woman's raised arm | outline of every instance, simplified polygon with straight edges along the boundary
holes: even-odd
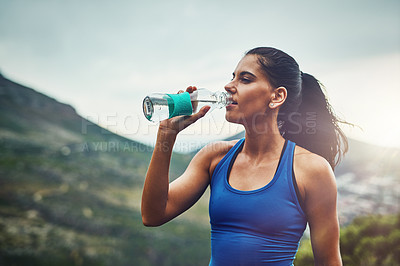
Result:
[[[213,149],[203,148],[192,160],[184,173],[169,185],[169,169],[172,151],[177,135],[179,132],[205,115],[210,108],[206,105],[196,114],[189,116],[185,116],[175,117],[161,122],[159,128],[156,143],[146,176],[143,190],[141,206],[142,218],[143,224],[147,226],[159,226],[172,219],[192,206],[201,196],[209,184],[210,178],[210,167],[213,157]],[[192,92],[196,87],[189,87],[187,91]]]

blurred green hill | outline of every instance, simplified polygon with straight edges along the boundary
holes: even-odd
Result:
[[[45,95],[0,76],[0,265],[187,265],[186,261],[193,261],[193,265],[206,265],[209,259],[209,229],[205,223],[199,223],[198,212],[195,208],[181,218],[157,229],[146,228],[142,225],[140,213],[140,198],[143,181],[152,152],[152,148],[137,142],[118,136],[79,116],[71,106],[59,102]],[[174,154],[172,159],[171,176],[176,176],[184,171],[191,157],[190,155]],[[200,204],[198,208],[205,208]]]

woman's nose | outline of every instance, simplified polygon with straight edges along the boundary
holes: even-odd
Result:
[[[232,81],[230,82],[224,86],[224,89],[228,92],[232,94],[236,92],[235,86],[234,85]]]

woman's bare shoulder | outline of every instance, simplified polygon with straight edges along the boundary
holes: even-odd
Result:
[[[323,172],[330,171],[331,167],[327,160],[323,157],[308,150],[299,146],[296,146],[295,153],[295,159],[297,162],[296,166],[297,165],[302,169],[310,173]]]
[[[302,199],[304,203],[305,209],[310,225],[315,224],[322,217],[330,217],[330,215],[336,211],[337,189],[335,177],[331,166],[325,158],[300,147],[296,145],[294,164],[295,176]]]
[[[205,157],[209,160],[210,164],[210,170],[209,168],[210,173],[212,173],[219,162],[228,152],[239,140],[233,140],[229,141],[219,141],[211,143],[202,148],[196,156],[200,156]]]
[[[329,183],[335,182],[335,179],[333,171],[330,165],[326,159],[321,156],[311,152],[308,150],[297,145],[295,151],[294,163],[296,180],[297,180],[300,186],[317,186]]]

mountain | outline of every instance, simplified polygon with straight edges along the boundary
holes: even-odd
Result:
[[[114,134],[85,119],[78,115],[73,107],[69,105],[61,103],[56,100],[34,90],[11,81],[0,75],[0,114],[1,136],[11,140],[29,140],[32,144],[39,145],[44,145],[49,149],[60,148],[64,145],[101,141],[109,141],[124,142],[129,140]],[[131,146],[137,149],[142,149],[150,151],[149,148],[137,142],[129,141]]]
[[[201,220],[198,208],[205,208],[201,204],[178,219],[159,228],[146,228],[142,225],[140,211],[140,200],[143,181],[152,152],[152,148],[137,142],[118,136],[79,116],[72,107],[29,88],[9,80],[0,75],[0,265],[185,265],[187,261],[194,261],[193,265],[203,265],[209,262],[209,227],[196,221]],[[172,158],[170,176],[176,176],[182,173],[192,156],[174,153]]]

